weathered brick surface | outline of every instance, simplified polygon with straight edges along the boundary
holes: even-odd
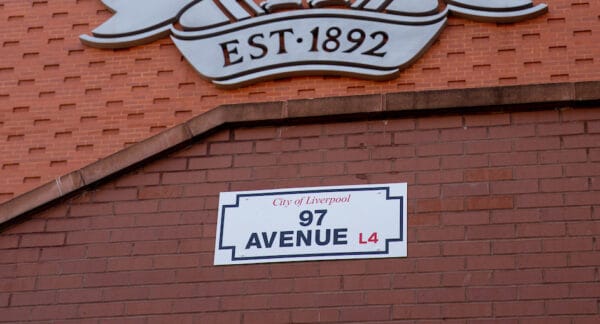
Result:
[[[440,90],[508,85],[540,84],[599,80],[600,36],[599,2],[591,0],[534,0],[549,4],[549,13],[532,20],[508,25],[484,24],[450,16],[448,25],[425,55],[396,78],[383,82],[331,77],[302,77],[266,82],[236,90],[221,90],[203,80],[181,56],[169,38],[146,45],[118,51],[93,49],[82,45],[77,37],[88,33],[112,15],[99,0],[68,1],[64,0],[1,0],[0,5],[0,28],[3,36],[0,42],[0,188],[0,202],[6,201],[71,171],[77,170],[137,142],[223,104],[319,98],[352,95],[369,95],[402,91]],[[558,126],[554,123],[535,129],[512,129],[523,132],[535,131],[544,134],[568,134],[580,132],[586,112],[563,117],[576,123]],[[317,116],[324,111],[348,110],[343,101],[333,99],[327,107],[312,107],[309,100],[288,107],[291,116],[297,113]],[[496,125],[500,129],[488,131],[499,136],[506,136],[501,127],[509,122],[505,113],[490,118],[468,117],[465,126]],[[418,128],[453,127],[462,121],[441,116],[437,121],[422,121]],[[557,146],[556,139],[538,139],[517,144],[524,150]],[[239,139],[263,138],[273,132],[273,127],[259,131],[239,131],[233,136]],[[256,143],[267,152],[281,147],[293,150],[296,143],[283,141],[279,143]],[[563,148],[588,146],[576,136],[562,144]],[[515,123],[539,118],[535,112],[512,116]],[[478,137],[478,133],[444,132],[443,136]],[[469,98],[455,98],[475,103],[483,98],[475,93]],[[543,116],[548,121],[557,121],[557,112]],[[372,109],[377,110],[380,99],[373,95]],[[595,96],[595,92],[582,86],[580,92]],[[590,144],[599,143],[597,137],[585,137]],[[588,125],[588,129],[597,133],[598,123]],[[414,98],[405,98],[404,104],[415,104]],[[410,126],[389,124],[386,129]],[[490,149],[501,150],[501,144],[492,144]],[[486,149],[466,144],[464,149]],[[431,99],[419,97],[420,105]],[[133,177],[123,182],[142,181]],[[142,180],[153,183],[157,179],[146,178]],[[299,145],[316,145],[310,141]]]
[[[0,235],[0,322],[48,321],[86,323],[163,323],[167,321],[236,323],[397,322],[425,323],[430,321],[528,323],[594,323],[599,319],[600,226],[597,145],[593,125],[600,121],[598,114],[579,115],[580,109],[423,117],[286,126],[227,129],[200,139],[191,146],[151,162],[3,229]],[[391,181],[408,181],[409,231],[408,258],[310,262],[212,267],[218,192],[229,190],[321,185],[337,183],[373,183]],[[493,165],[500,153],[515,157],[500,156],[502,166]],[[415,136],[413,128],[422,129],[424,136]],[[502,141],[498,142],[498,127],[502,127]],[[582,143],[573,149],[570,141]]]

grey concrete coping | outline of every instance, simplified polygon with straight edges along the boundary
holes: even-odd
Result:
[[[574,106],[600,104],[600,81],[562,83],[442,90],[333,97],[260,103],[249,103],[219,106],[209,111],[75,171],[69,173],[19,196],[0,205],[0,225],[39,209],[61,198],[79,191],[142,162],[156,157],[217,128],[229,125],[242,125],[265,124],[287,121],[309,120],[332,121],[358,115],[368,114],[370,118],[389,113],[431,112],[433,114],[442,111],[469,113],[484,107],[510,108],[517,106],[533,107],[538,106]]]

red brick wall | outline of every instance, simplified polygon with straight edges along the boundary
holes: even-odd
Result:
[[[445,320],[455,323],[599,323],[600,287],[600,108],[409,117],[384,120],[228,129],[216,133],[192,145],[49,208],[0,232],[0,322],[121,323],[240,323],[389,322],[428,323]],[[339,184],[381,183],[408,182],[409,233],[408,258],[395,259],[309,262],[212,267],[217,202],[219,191]]]
[[[117,51],[90,48],[80,44],[79,35],[89,33],[112,15],[99,0],[0,0],[0,122],[0,203],[39,186],[59,176],[78,169],[134,143],[222,104],[269,101],[438,89],[487,87],[492,86],[600,80],[600,2],[596,0],[534,0],[535,4],[548,3],[549,13],[535,19],[515,24],[503,25],[480,23],[452,17],[438,40],[425,55],[396,78],[384,83],[345,78],[301,77],[262,83],[237,90],[221,90],[199,77],[167,38],[143,46]]]

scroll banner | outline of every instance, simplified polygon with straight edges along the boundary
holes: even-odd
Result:
[[[298,188],[289,189],[235,192],[224,192],[220,194],[215,248],[214,265],[223,265],[298,261],[401,257],[407,256],[407,183],[387,184],[328,187]]]

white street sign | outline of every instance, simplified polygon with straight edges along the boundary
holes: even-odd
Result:
[[[407,256],[407,221],[406,210],[407,183],[303,188],[236,192],[224,192],[220,193],[214,264],[219,265],[319,260],[403,257]]]

